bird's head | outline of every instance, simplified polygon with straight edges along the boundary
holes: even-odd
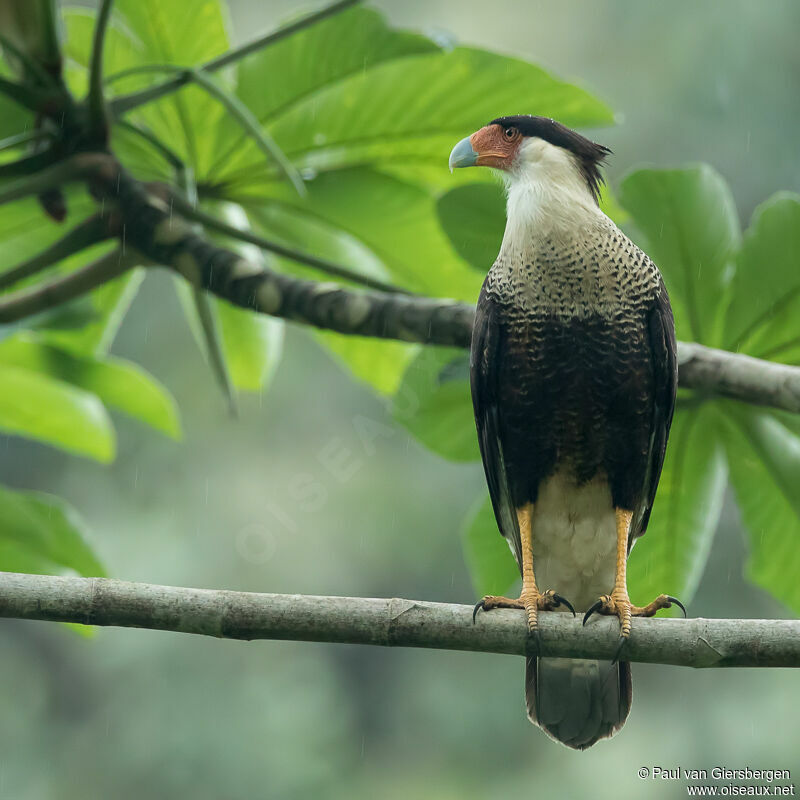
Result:
[[[501,170],[505,180],[509,183],[522,179],[552,186],[567,185],[576,180],[586,187],[596,202],[602,178],[599,167],[611,150],[592,141],[550,118],[525,115],[516,115],[497,118],[457,144],[450,154],[449,165],[451,169],[472,166],[486,166]]]

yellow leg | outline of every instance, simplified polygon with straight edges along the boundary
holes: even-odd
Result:
[[[496,608],[521,608],[525,610],[528,629],[532,632],[536,630],[538,619],[538,610],[552,610],[560,606],[567,608],[575,614],[574,609],[570,603],[552,590],[540,592],[536,585],[533,562],[532,523],[533,505],[529,503],[516,510],[520,534],[522,563],[522,589],[520,597],[516,599],[497,596],[485,596],[475,607],[473,614],[473,621],[479,609],[486,611]]]
[[[592,614],[596,612],[609,615],[616,615],[620,621],[620,637],[627,640],[631,632],[631,620],[633,616],[654,616],[658,610],[671,607],[673,603],[679,606],[686,616],[686,610],[682,603],[675,598],[664,594],[660,595],[645,607],[638,607],[631,604],[628,594],[626,569],[628,552],[628,543],[633,514],[630,510],[615,508],[617,543],[617,556],[614,587],[610,595],[603,595],[586,613],[583,620],[584,626]]]

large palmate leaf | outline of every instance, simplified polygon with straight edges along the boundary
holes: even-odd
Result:
[[[620,184],[620,200],[632,216],[635,227],[642,235],[640,243],[661,270],[670,295],[679,336],[712,345],[719,344],[723,315],[732,271],[730,267],[740,241],[740,230],[735,206],[728,185],[708,164],[679,169],[643,169],[630,173]]]
[[[30,334],[22,333],[0,341],[0,365],[10,365],[41,373],[90,392],[108,405],[116,408],[174,438],[180,437],[180,425],[175,401],[164,387],[139,366],[118,358],[107,357],[100,359],[75,354],[53,346]]]
[[[239,63],[237,93],[261,123],[266,123],[302,99],[353,74],[366,70],[378,63],[407,55],[437,51],[437,45],[426,37],[389,28],[379,13],[371,9],[355,7],[324,20],[257,53]],[[224,174],[242,162],[242,148],[246,143],[244,134],[229,124],[221,123],[216,131],[217,153],[212,173]],[[282,80],[269,80],[273,75],[280,75]],[[243,157],[253,159],[251,151]]]
[[[430,295],[475,301],[482,280],[457,254],[438,224],[434,198],[422,188],[364,167],[321,175],[308,185],[308,198],[302,199],[285,190],[279,201],[303,214],[340,229],[360,242],[379,260],[390,280],[404,288]],[[297,246],[304,250],[304,241]]]
[[[409,56],[385,62],[346,77],[287,106],[266,128],[298,167],[316,172],[384,161],[407,164],[435,162],[445,169],[447,156],[455,141],[495,117],[524,106],[573,126],[608,123],[613,119],[608,108],[578,87],[558,81],[533,64],[483,51],[459,47],[451,52]],[[242,167],[231,163],[215,178],[226,181],[231,199],[275,178],[257,157],[250,144],[241,152]]]
[[[505,206],[500,186],[488,184],[470,184],[453,189],[440,197],[437,203],[437,211],[440,223],[460,256],[474,267],[484,273],[491,267],[499,251],[506,220]]]
[[[100,400],[93,394],[29,369],[0,364],[0,384],[4,388],[0,394],[0,432],[25,436],[107,463],[114,457],[115,437],[111,422]]]
[[[82,534],[83,523],[69,506],[58,498],[34,492],[16,492],[0,486],[0,570],[20,572],[48,573],[59,572],[68,569],[85,576],[102,576],[106,573]]]
[[[313,214],[304,207],[271,205],[252,208],[248,215],[257,229],[271,240],[287,246],[295,246],[303,251],[342,265],[357,274],[387,282],[393,280],[389,269],[367,245],[349,232]],[[397,388],[408,363],[418,350],[416,346],[400,342],[342,335],[318,330],[315,335],[339,360],[344,362],[355,377],[366,382],[382,394],[392,394]],[[299,265],[285,258],[274,258],[274,265],[282,271],[293,273],[301,277],[324,281],[328,278],[327,274],[311,267]]]
[[[479,459],[479,453],[468,380],[468,357],[465,353],[444,348],[436,350],[426,349],[409,366],[396,395],[394,406],[394,418],[405,427],[431,450],[453,461],[471,461]]]
[[[727,414],[725,445],[727,449],[733,487],[742,516],[750,538],[750,557],[747,571],[750,579],[770,593],[796,613],[800,613],[800,583],[797,579],[800,567],[800,438],[770,412],[728,401],[724,404]]]
[[[676,596],[687,604],[693,597],[705,566],[722,508],[727,480],[727,465],[717,417],[721,412],[718,405],[710,404],[696,410],[679,411],[674,418],[664,466],[654,507],[646,534],[637,541],[629,559],[628,570],[629,593],[634,603],[646,604],[663,592]]]
[[[759,355],[787,357],[787,345],[798,344],[798,315],[800,305],[800,195],[782,191],[770,198],[757,208],[745,235],[732,285],[733,295],[726,320],[725,345],[733,349],[740,349]]]
[[[489,594],[494,595],[507,596],[511,587],[520,579],[520,572],[506,540],[499,532],[491,502],[487,496],[466,518],[462,534],[465,559],[475,592],[477,597]]]

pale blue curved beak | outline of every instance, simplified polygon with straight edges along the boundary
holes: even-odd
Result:
[[[466,137],[456,144],[451,153],[449,159],[449,165],[451,172],[456,168],[468,167],[476,165],[478,154],[473,148],[469,137]]]

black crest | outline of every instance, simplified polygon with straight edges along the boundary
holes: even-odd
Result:
[[[518,129],[523,136],[540,138],[555,146],[560,147],[570,152],[575,156],[588,187],[596,201],[603,179],[600,168],[604,160],[611,152],[609,148],[594,142],[550,118],[527,115],[513,115],[498,118],[489,123]]]

